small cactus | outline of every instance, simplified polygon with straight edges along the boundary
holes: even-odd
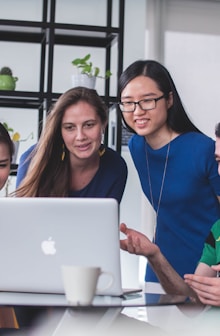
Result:
[[[0,75],[5,75],[12,76],[12,70],[8,67],[4,66],[6,67],[2,67],[0,71]]]

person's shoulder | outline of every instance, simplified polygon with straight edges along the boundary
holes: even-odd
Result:
[[[212,236],[215,237],[216,242],[219,242],[220,240],[220,219],[219,219],[212,225],[211,230]]]
[[[135,134],[129,139],[128,146],[130,149],[135,148],[135,149],[140,147],[141,149],[144,145],[145,147],[145,140],[144,136],[141,136],[137,134]]]
[[[35,144],[31,146],[26,150],[26,151],[21,154],[21,158],[20,158],[22,161],[26,159],[28,157],[30,157],[28,156],[32,153],[36,146],[36,144]]]
[[[105,147],[105,154],[104,152],[103,158],[106,158],[111,159],[117,161],[125,162],[125,161],[121,154],[115,150],[109,147]]]
[[[220,219],[218,219],[213,225],[211,229],[214,230],[218,229],[219,231],[219,235],[220,233]]]
[[[109,147],[105,147],[105,152],[101,158],[102,158],[102,162],[106,165],[111,165],[112,169],[116,169],[117,170],[121,169],[125,171],[127,171],[127,165],[125,160],[120,153],[113,149]]]
[[[213,143],[215,142],[214,139],[213,139],[209,136],[203,133],[197,132],[188,132],[183,135],[189,139],[194,139],[196,141],[201,141],[203,143]]]
[[[203,133],[195,132],[188,132],[183,134],[178,138],[182,139],[182,145],[184,145],[189,144],[189,145],[192,150],[200,151],[206,151],[212,153],[214,149],[215,143],[214,139]]]

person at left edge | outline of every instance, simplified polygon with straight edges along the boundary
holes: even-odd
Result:
[[[46,122],[39,140],[37,144],[33,146],[21,156],[17,174],[17,188],[14,194],[18,197],[88,197],[114,198],[120,203],[126,183],[127,177],[127,166],[120,154],[102,144],[102,139],[107,123],[107,107],[95,90],[82,87],[77,87],[69,90],[61,95],[46,118]]]
[[[14,146],[12,141],[8,132],[2,123],[0,123],[0,191],[4,187],[7,182],[10,172],[12,157],[14,153]],[[13,307],[6,307],[2,306],[1,308],[0,306],[0,333],[8,331],[17,330],[19,327],[16,315],[14,310]],[[4,256],[2,256],[2,260],[4,261]],[[3,218],[1,218],[1,221],[3,221]]]

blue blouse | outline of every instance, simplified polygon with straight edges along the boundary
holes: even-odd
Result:
[[[215,146],[214,140],[203,134],[194,132],[190,132],[181,135],[171,141],[160,205],[158,215],[156,228],[155,241],[167,259],[178,273],[182,276],[186,273],[193,273],[201,256],[205,240],[213,224],[220,216],[220,207],[216,195],[220,195],[220,177],[218,174],[218,166],[214,156]],[[145,138],[135,134],[130,140],[129,145],[130,152],[137,170],[143,191],[147,198],[152,203],[150,192],[149,181],[146,159],[146,151],[148,156],[150,179],[152,190],[153,202],[156,212],[157,209],[168,145],[155,150],[146,143]],[[145,281],[159,282],[149,264],[147,267]]]

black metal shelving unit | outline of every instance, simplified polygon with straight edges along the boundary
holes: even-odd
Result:
[[[54,47],[57,45],[67,45],[87,47],[96,47],[105,49],[105,66],[106,70],[110,68],[111,56],[111,48],[117,42],[118,57],[117,64],[117,80],[121,73],[123,68],[124,19],[125,0],[118,0],[119,23],[117,27],[112,27],[113,0],[106,0],[106,26],[101,26],[70,24],[59,23],[55,22],[56,6],[56,0],[42,0],[42,21],[6,20],[0,19],[0,41],[30,43],[36,43],[40,45],[40,68],[35,70],[40,73],[39,88],[37,92],[21,91],[0,91],[0,107],[25,108],[39,110],[38,124],[40,135],[44,113],[44,110],[48,111],[51,105],[62,93],[52,91],[54,60]],[[106,80],[104,94],[103,98],[109,107],[116,102],[116,97],[109,96],[110,88],[109,80]],[[119,115],[117,118],[117,141],[116,148],[120,153],[121,147],[121,121]]]

